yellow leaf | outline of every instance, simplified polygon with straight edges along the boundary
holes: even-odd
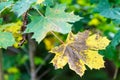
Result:
[[[15,42],[13,46],[16,48],[19,48],[19,44],[23,38],[22,34],[23,36],[21,29],[21,28],[23,24],[21,21],[19,21],[15,23],[11,23],[3,25],[1,26],[6,27],[2,30],[5,32],[9,32],[12,33],[14,37],[16,42]]]
[[[92,35],[89,37],[88,38],[86,41],[87,46],[91,47],[89,48],[92,49],[99,50],[104,49],[105,49],[105,48],[109,43],[110,41],[105,37],[103,37],[98,34],[93,34],[95,35]]]
[[[58,54],[60,55],[55,55],[54,59],[50,62],[54,64],[52,65],[54,65],[56,69],[59,68],[63,68],[63,66],[65,66],[67,64],[68,60],[67,56],[61,55],[59,52]]]
[[[51,62],[54,65],[56,69],[61,68],[62,68],[68,63],[69,66],[71,70],[74,70],[78,75],[82,76],[84,73],[86,69],[85,66],[86,65],[91,69],[99,69],[104,67],[104,63],[103,56],[102,57],[99,53],[98,55],[98,50],[102,49],[106,49],[104,48],[109,44],[109,40],[105,37],[101,37],[99,34],[97,37],[97,34],[91,35],[89,31],[84,31],[86,32],[80,32],[75,35],[71,32],[69,33],[65,43],[57,47],[53,48],[50,52],[55,53],[55,56]],[[105,41],[105,42],[102,41],[106,40]]]
[[[98,55],[98,51],[86,50],[84,52],[86,55],[85,64],[91,69],[95,68],[93,69],[99,69],[104,67],[104,63],[103,56],[99,54]]]
[[[19,71],[19,69],[15,67],[12,67],[8,69],[7,72],[10,73],[18,73]]]
[[[64,52],[64,49],[65,45],[61,45],[61,46],[53,48],[50,52],[52,53],[56,53],[55,57],[54,58],[51,62],[52,64],[53,62],[53,66],[54,65],[56,69],[59,68],[63,68],[63,66],[65,66],[68,61],[68,59],[66,55],[65,57],[63,50]]]
[[[37,0],[37,2],[35,3],[39,4],[43,2],[45,0]]]
[[[87,24],[91,26],[92,25],[97,26],[101,23],[100,22],[97,18],[94,18]]]
[[[55,40],[52,36],[52,39],[51,37],[49,38],[45,38],[43,42],[44,42],[47,50],[49,50],[53,48],[54,46]]]
[[[89,6],[90,5],[88,1],[90,0],[77,0],[77,3],[81,5],[82,6]]]

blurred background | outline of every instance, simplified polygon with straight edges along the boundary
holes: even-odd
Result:
[[[120,55],[120,51],[119,44],[117,45],[115,49],[111,48],[109,48],[103,51],[99,51],[100,55],[104,55],[105,64],[105,68],[98,70],[90,70],[86,65],[87,69],[82,77],[78,75],[73,71],[69,69],[68,65],[67,65],[62,69],[57,69],[56,71],[54,67],[50,62],[54,56],[54,55],[49,52],[50,49],[61,44],[53,35],[48,33],[45,39],[39,44],[37,43],[33,40],[34,47],[35,49],[34,60],[33,60],[35,65],[37,78],[39,80],[120,80],[120,73],[119,69],[120,65]],[[80,32],[78,31],[90,30],[95,33],[98,32],[102,35],[107,37],[108,39],[112,40],[115,35],[118,31],[120,27],[119,22],[120,24],[120,19],[118,19],[120,12],[120,8],[119,10],[120,4],[120,0],[49,0],[49,5],[54,6],[54,4],[65,4],[67,5],[66,12],[74,12],[74,14],[78,15],[83,18],[81,20],[74,23],[72,27],[72,31],[75,33]],[[29,45],[27,41],[21,46],[18,46],[17,43],[13,47],[9,47],[7,50],[3,50],[3,62],[4,76],[5,80],[30,80],[30,64],[31,66],[29,59]],[[0,25],[8,23],[15,22],[19,21],[21,18],[18,19],[16,15],[8,9],[7,9],[1,13],[0,18]],[[34,6],[34,5],[31,7],[37,7],[42,13],[46,13],[45,12],[46,7],[42,5],[38,5]],[[55,34],[60,37],[64,42],[68,34],[65,35],[57,33]],[[29,14],[34,15],[39,15],[38,13],[31,8],[29,11]],[[29,16],[28,18],[28,24],[30,21]],[[119,11],[119,15],[118,16],[117,14]],[[116,10],[116,13],[115,14],[115,10]],[[16,1],[18,0],[13,0]],[[113,8],[118,8],[116,9]]]

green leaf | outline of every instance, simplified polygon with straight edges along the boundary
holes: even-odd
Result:
[[[95,11],[102,12],[104,10],[106,10],[110,8],[110,6],[108,0],[100,0],[96,8],[95,7]]]
[[[11,6],[13,2],[12,1],[9,1],[5,2],[1,2],[0,5],[0,13],[5,10],[5,9],[10,7]]]
[[[120,42],[120,31],[118,31],[111,42],[111,45],[115,48]]]
[[[0,26],[2,24],[3,20],[3,18],[0,18]]]
[[[0,48],[5,48],[5,50],[8,46],[12,46],[15,42],[14,38],[11,33],[7,32],[0,32]]]
[[[44,0],[43,4],[46,6],[52,6],[54,4],[54,0]]]
[[[108,45],[105,50],[101,50],[100,53],[100,54],[104,55],[107,59],[112,60],[116,66],[120,67],[120,62],[119,64],[120,58],[119,60],[120,55],[119,57],[120,53],[120,49],[119,49],[120,47],[119,46],[120,42],[120,31],[118,31],[118,32],[114,37],[110,44],[109,43],[109,47]],[[118,49],[117,47],[118,47],[119,47]]]
[[[18,0],[13,7],[12,10],[14,12],[18,15],[18,18],[20,16],[30,8],[31,4],[34,4],[32,3],[36,2],[36,0]]]
[[[34,60],[34,62],[36,65],[45,64],[45,62],[42,58],[38,57],[35,57]]]
[[[120,19],[119,17],[120,15],[120,8],[112,8],[114,9],[109,9],[103,10],[100,14],[107,18],[116,19]]]
[[[120,19],[119,17],[120,15],[120,8],[112,8],[109,3],[108,0],[100,0],[100,1],[96,8],[95,7],[95,11],[100,12],[101,15],[107,18],[114,19]]]
[[[108,46],[107,46],[105,50],[100,50],[99,52],[100,54],[105,56],[107,58],[111,60],[114,60],[115,54],[116,56],[116,51],[114,47],[110,45]]]
[[[27,30],[26,28],[25,33],[29,33],[32,32],[34,33],[32,37],[33,38],[35,38],[38,43],[41,42],[48,32],[52,31],[59,32],[65,34],[71,31],[71,27],[72,25],[67,22],[74,22],[80,19],[80,17],[76,16],[72,13],[67,13],[64,11],[66,7],[65,5],[57,5],[53,8],[47,7],[45,15],[45,17],[41,16],[33,16],[32,22],[31,23],[27,25]]]

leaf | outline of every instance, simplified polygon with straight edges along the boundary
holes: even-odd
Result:
[[[54,46],[55,42],[56,41],[54,37],[47,37],[49,38],[45,38],[43,42],[45,43],[45,46],[47,50],[51,50]]]
[[[21,28],[23,24],[21,21],[17,21],[19,22],[5,24],[4,25],[0,25],[0,32],[8,32],[12,33],[13,37],[15,38],[15,42],[13,46],[16,48],[19,48],[19,44],[23,38],[21,30]]]
[[[111,46],[113,46],[115,48],[120,42],[120,29],[116,34],[111,42]]]
[[[46,6],[52,6],[54,4],[55,0],[44,0],[43,4]]]
[[[55,53],[55,57],[52,59],[51,63],[53,63],[53,65],[54,65],[56,69],[61,68],[63,68],[68,62],[70,69],[71,69],[75,71],[78,75],[82,76],[84,73],[86,69],[85,65],[86,65],[91,69],[99,69],[104,67],[104,63],[103,56],[99,54],[98,55],[98,50],[105,49],[105,47],[109,44],[109,40],[107,38],[103,37],[102,38],[99,34],[98,36],[95,34],[91,35],[89,31],[84,31],[86,32],[80,32],[75,35],[73,33],[69,33],[67,39],[65,43],[60,45],[60,46],[54,48],[49,52],[54,53]],[[91,44],[91,41],[88,41],[91,40],[92,37],[93,40],[92,41],[94,41],[92,46]],[[101,45],[97,45],[100,43],[98,42],[99,40]],[[106,41],[105,45],[104,42],[101,41]],[[94,44],[95,42],[95,46]]]
[[[84,51],[86,55],[86,57],[87,57],[85,61],[87,66],[91,69],[99,69],[104,67],[104,63],[103,56],[102,57],[99,53],[98,55],[98,51],[90,50],[86,50]]]
[[[12,1],[9,1],[5,2],[1,2],[0,5],[0,13],[5,10],[5,9],[10,7],[11,6],[13,2]]]
[[[8,68],[7,72],[10,73],[11,73],[15,74],[20,72],[18,68],[14,67],[10,67],[12,68]]]
[[[24,13],[30,8],[31,4],[35,3],[37,1],[35,0],[18,0],[13,7],[12,10],[14,12],[18,15],[18,17],[22,15]]]
[[[104,45],[108,45],[109,41],[106,37],[103,37],[97,34],[95,34],[91,36],[86,40],[86,44],[90,47],[90,49],[98,50],[101,49],[105,49],[107,47]],[[94,43],[94,44],[93,45],[93,43]]]
[[[107,46],[105,50],[100,50],[100,52],[99,50],[100,54],[104,55],[107,59],[112,60],[117,67],[120,67],[119,60],[120,62],[119,57],[120,54],[119,51],[120,37],[120,32],[119,30],[117,34],[116,32],[116,34],[109,45],[110,46]],[[108,53],[109,53],[109,54],[108,55]]]
[[[0,26],[3,22],[3,18],[0,18]]]
[[[8,32],[0,32],[0,48],[5,48],[5,50],[8,46],[12,46],[15,42],[14,38],[12,34]]]
[[[108,0],[100,0],[96,8],[95,7],[95,11],[102,12],[100,11],[106,10],[110,8],[110,4],[109,4]]]
[[[96,9],[95,10],[95,11],[100,12],[101,15],[107,18],[116,19],[120,19],[119,17],[120,15],[120,8],[111,8],[110,4],[109,4],[108,0],[100,0],[100,1]]]
[[[120,9],[116,8],[112,8],[114,9],[108,9],[101,12],[100,14],[107,18],[116,19],[120,19],[119,17],[120,15]]]
[[[66,7],[65,5],[57,5],[53,8],[47,7],[45,15],[45,17],[41,16],[35,16],[31,17],[33,18],[31,23],[27,25],[27,30],[26,28],[25,33],[29,33],[32,32],[34,33],[32,37],[33,38],[35,38],[38,43],[41,42],[48,32],[53,31],[59,32],[65,34],[71,31],[71,26],[73,26],[68,23],[69,22],[74,22],[80,19],[80,17],[76,16],[72,13],[67,13],[64,11]]]
[[[110,60],[114,60],[114,59],[116,55],[116,51],[114,47],[110,45],[108,46],[107,46],[105,50],[100,50],[99,53],[105,57]]]
[[[44,59],[43,59],[39,57],[35,57],[34,59],[34,63],[37,65],[44,65],[45,63]]]

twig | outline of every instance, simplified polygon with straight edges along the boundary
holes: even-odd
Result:
[[[50,70],[51,69],[48,69],[42,73],[38,78],[37,80],[41,80],[41,78],[45,76]]]
[[[21,52],[19,49],[12,47],[8,47],[7,49],[17,54]]]
[[[116,80],[118,71],[119,68],[117,67],[115,68],[115,72],[113,78],[115,80]]]
[[[52,30],[51,32],[63,45],[64,43]]]
[[[119,62],[120,58],[120,45],[119,43],[116,47],[116,49],[118,53],[118,55],[117,59]],[[116,80],[119,68],[116,66],[115,65],[115,70],[114,74],[113,79]]]
[[[37,74],[39,72],[43,65],[40,65],[36,70],[35,74],[36,73]],[[50,58],[51,54],[48,54],[45,58],[44,60],[45,62]]]
[[[36,50],[35,44],[33,40],[31,40],[31,37],[29,33],[28,37],[29,45],[29,57],[30,63],[31,75],[31,80],[36,80],[35,67],[34,60],[35,48]]]
[[[24,63],[25,68],[29,76],[30,76],[30,73],[29,68],[27,64],[28,63]]]
[[[22,15],[23,23],[23,24],[21,28],[21,32],[22,32],[26,29],[27,19],[27,12],[26,12]],[[26,39],[26,34],[21,35],[23,36],[23,38],[19,44],[20,47],[25,41]]]
[[[27,34],[23,34],[23,39],[20,44],[21,46],[23,44],[26,39],[26,35],[28,38],[29,50],[29,54],[30,66],[30,70],[31,80],[36,80],[35,68],[34,59],[35,50],[36,48],[35,43],[31,38],[31,34],[25,35]],[[22,16],[23,20],[23,24],[21,29],[22,33],[26,28],[27,20],[27,12],[25,12]]]
[[[0,80],[4,80],[3,75],[4,74],[3,71],[2,66],[3,68],[2,64],[2,60],[3,58],[2,53],[2,49],[0,49]]]

